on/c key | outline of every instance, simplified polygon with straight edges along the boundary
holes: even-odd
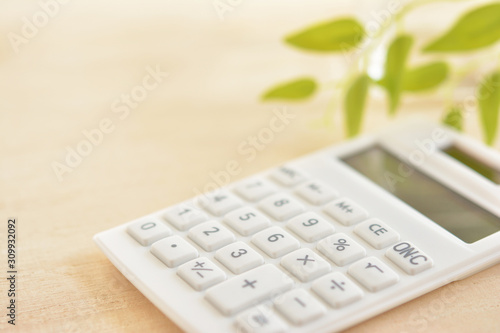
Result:
[[[386,253],[387,257],[396,264],[407,273],[411,275],[417,274],[433,266],[433,260],[427,255],[420,250],[410,242],[403,241],[396,244],[388,249]]]

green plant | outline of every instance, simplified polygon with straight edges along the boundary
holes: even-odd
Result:
[[[500,38],[500,2],[491,2],[469,11],[456,20],[455,24],[446,32],[415,51],[415,36],[401,29],[404,18],[418,7],[433,2],[428,0],[416,0],[401,8],[385,12],[391,14],[386,23],[380,25],[371,37],[362,24],[354,18],[346,17],[314,25],[284,38],[286,43],[300,50],[326,54],[342,54],[353,60],[344,78],[333,85],[336,91],[334,95],[342,94],[345,126],[347,136],[354,136],[360,132],[365,112],[366,101],[369,97],[369,91],[374,85],[382,88],[387,94],[388,115],[393,116],[397,113],[402,97],[407,94],[424,93],[431,92],[442,85],[448,93],[443,119],[444,123],[461,131],[468,111],[464,100],[456,101],[453,96],[455,90],[470,75],[486,67],[487,72],[475,91],[471,91],[470,96],[474,96],[476,102],[485,142],[491,145],[495,140],[498,129],[500,106],[500,57],[495,51],[483,52],[486,48],[492,48]],[[312,77],[304,77],[274,86],[261,96],[264,101],[278,100],[299,101],[308,99],[321,87],[333,86],[318,83]],[[375,52],[384,47],[384,42],[391,38],[389,45],[385,49],[385,63],[381,79],[369,75],[369,69]],[[440,55],[462,57],[473,52],[479,54],[475,62],[471,61],[464,66],[457,66],[449,61],[444,61]],[[435,59],[424,64],[412,67],[410,59],[416,51]],[[337,105],[337,101],[332,101],[325,112],[327,122]],[[494,64],[493,69],[487,67]]]

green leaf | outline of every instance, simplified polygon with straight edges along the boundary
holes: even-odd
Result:
[[[463,113],[461,108],[457,106],[455,106],[451,108],[442,121],[442,123],[446,125],[456,129],[458,131],[463,131]]]
[[[428,64],[412,69],[406,71],[403,78],[403,85],[402,89],[405,91],[417,92],[429,90],[434,88],[441,84],[447,77],[449,70],[448,65],[444,62],[438,62],[440,61]]]
[[[500,72],[495,72],[487,77],[480,85],[477,96],[480,114],[480,119],[483,129],[485,142],[490,145],[492,145],[495,139],[498,129],[498,125],[500,106]]]
[[[360,132],[368,91],[370,79],[366,74],[360,74],[353,82],[348,89],[344,101],[344,105],[346,128],[348,136],[350,137],[354,136]]]
[[[456,52],[472,50],[484,47],[492,44],[500,39],[500,3],[496,2],[473,10],[461,17],[449,31],[445,34],[425,47],[423,51],[440,52]]]
[[[400,96],[402,88],[403,75],[405,70],[405,66],[409,53],[411,47],[413,43],[413,38],[408,35],[400,35],[392,42],[388,50],[385,68],[385,75],[382,81],[388,93],[389,99],[389,114],[394,115],[400,100]]]
[[[267,91],[262,97],[262,100],[274,100],[278,99],[283,100],[302,100],[307,98],[311,96],[317,89],[317,84],[313,79],[309,78],[302,78],[284,83],[276,86]]]
[[[357,45],[362,41],[364,34],[364,30],[361,24],[356,20],[352,18],[345,18],[314,25],[304,30],[293,34],[285,38],[286,42],[291,45],[302,49],[323,52],[348,51]]]

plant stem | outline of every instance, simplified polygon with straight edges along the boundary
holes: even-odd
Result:
[[[404,29],[402,22],[405,17],[411,12],[419,7],[427,5],[431,3],[444,2],[452,2],[465,1],[463,0],[418,0],[409,2],[402,7],[400,11],[395,14],[386,24],[380,24],[380,28],[371,36],[366,36],[362,43],[367,43],[359,52],[356,59],[348,66],[348,71],[343,79],[338,82],[333,89],[334,93],[327,106],[323,117],[325,126],[329,126],[338,107],[338,103],[337,99],[340,95],[339,91],[346,87],[346,84],[352,81],[359,72],[366,72],[374,51],[380,46],[387,31],[397,25],[399,29],[397,30],[401,33]],[[352,56],[356,56],[356,54],[352,52]]]
[[[490,63],[499,57],[497,52],[487,53],[484,57],[469,62],[465,65],[455,68],[455,72],[454,77],[449,80],[449,86],[447,90],[446,96],[446,100],[447,108],[455,104],[454,93],[458,87],[468,75],[475,71],[486,63]],[[500,58],[499,60],[499,66],[500,64]]]

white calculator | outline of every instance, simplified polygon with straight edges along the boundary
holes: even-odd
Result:
[[[347,328],[455,280],[461,279],[500,262],[500,157],[498,152],[447,128],[414,120],[376,135],[368,135],[327,148],[237,182],[221,189],[172,206],[96,235],[94,240],[110,260],[152,303],[187,332],[332,332]]]

